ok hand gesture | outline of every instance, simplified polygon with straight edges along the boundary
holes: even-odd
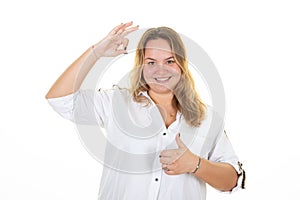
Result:
[[[110,31],[108,35],[95,45],[92,47],[95,54],[97,58],[104,57],[113,57],[117,56],[121,54],[127,53],[126,49],[129,41],[125,36],[126,36],[130,33],[138,29],[138,26],[132,26],[133,22],[129,22],[124,24],[123,23],[117,26],[111,31]]]

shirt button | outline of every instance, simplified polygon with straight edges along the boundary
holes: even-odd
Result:
[[[158,181],[160,179],[156,178],[155,177],[155,181]]]
[[[163,135],[165,136],[166,134],[164,131]]]

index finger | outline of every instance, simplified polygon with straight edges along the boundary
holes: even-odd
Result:
[[[121,23],[121,24],[113,28],[109,33],[111,35],[113,35],[117,33],[122,27],[124,27],[125,24]]]
[[[138,24],[137,26],[131,27],[125,30],[122,34],[123,37],[134,31],[138,30],[139,26]]]
[[[131,22],[123,23],[122,23],[114,28],[113,29],[109,34],[112,35],[119,34],[123,32],[125,31],[123,30],[127,30],[125,29],[129,27],[133,24],[132,20]]]

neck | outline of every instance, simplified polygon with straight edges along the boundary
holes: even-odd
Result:
[[[172,105],[173,101],[174,95],[172,92],[164,93],[156,93],[155,91],[151,90],[149,90],[149,95],[156,104],[168,106],[168,105]]]

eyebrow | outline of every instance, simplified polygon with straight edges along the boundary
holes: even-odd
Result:
[[[156,61],[156,59],[150,57],[146,57],[145,60],[149,59],[150,60]],[[174,59],[174,56],[170,56],[172,57],[169,57],[163,60],[165,60]]]

